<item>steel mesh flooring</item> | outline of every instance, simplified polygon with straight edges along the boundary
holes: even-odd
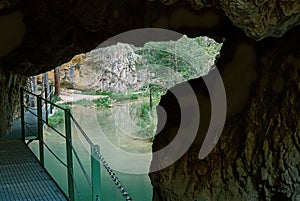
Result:
[[[0,201],[65,201],[67,200],[63,194],[42,167],[37,160],[33,154],[21,140],[7,140],[3,141],[0,141]]]

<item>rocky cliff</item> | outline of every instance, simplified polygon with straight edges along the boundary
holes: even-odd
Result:
[[[133,47],[127,44],[118,43],[118,44],[103,48],[95,49],[81,56],[81,58],[77,63],[75,57],[69,62],[63,65],[60,69],[62,79],[61,84],[69,87],[74,83],[72,87],[80,90],[99,91],[126,92],[131,89],[138,89],[142,87],[146,80],[146,71],[138,70],[136,68],[137,63],[141,62],[140,56],[135,53]],[[70,77],[70,71],[74,71],[72,80]]]
[[[88,91],[98,91],[127,92],[130,90],[139,90],[143,87],[147,87],[150,85],[160,86],[166,90],[171,87],[186,80],[197,78],[208,73],[211,69],[222,45],[207,37],[188,38],[185,34],[181,38],[176,41],[156,42],[151,42],[145,43],[143,47],[136,47],[130,44],[120,43],[102,48],[97,48],[87,53],[74,56],[71,61],[60,66],[61,85],[67,88],[71,88]]]

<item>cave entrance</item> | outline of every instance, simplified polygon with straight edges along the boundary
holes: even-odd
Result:
[[[87,53],[74,56],[72,60],[43,75],[31,78],[31,88],[43,92],[45,83],[51,82],[55,89],[55,101],[58,105],[70,108],[74,116],[95,144],[99,144],[108,163],[118,172],[118,176],[132,196],[134,200],[152,200],[152,186],[148,174],[152,153],[151,145],[156,133],[160,131],[157,127],[157,115],[156,111],[161,97],[169,89],[177,84],[205,75],[210,71],[214,63],[215,58],[220,51],[221,45],[206,37],[190,38],[186,36],[176,36],[176,40],[149,41],[138,47],[131,43],[117,42],[97,48]],[[102,200],[120,200],[120,195],[110,178],[103,170],[102,177],[102,190],[103,194]],[[62,114],[54,111],[54,114],[49,116],[49,124],[59,130],[65,129]],[[82,155],[89,155],[89,150],[79,135],[72,140],[77,146],[82,148]],[[56,134],[52,134],[50,129],[45,128],[48,138],[53,137],[52,143],[58,143],[60,139],[54,139]],[[142,160],[136,160],[137,155],[143,155]],[[81,189],[87,189],[82,183]],[[82,190],[83,196],[89,196]],[[34,149],[35,143],[29,144]]]

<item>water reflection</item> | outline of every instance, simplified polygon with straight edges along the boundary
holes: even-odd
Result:
[[[97,108],[74,105],[72,106],[73,115],[78,121],[88,135],[95,144],[101,144],[104,138],[110,142],[119,149],[132,153],[137,154],[141,153],[148,154],[144,160],[136,162],[133,166],[138,166],[146,171],[149,170],[151,158],[151,142],[145,139],[141,139],[141,128],[137,126],[135,119],[129,118],[130,114],[136,113],[138,109],[138,103],[135,108],[127,104],[114,106],[113,108]],[[131,174],[115,171],[118,177],[126,189],[134,200],[143,201],[148,201],[152,200],[152,186],[149,178],[147,174]],[[67,193],[67,179],[66,168],[62,165],[49,153],[45,150],[45,156],[46,160],[45,165],[49,172],[58,182],[62,187],[63,191]],[[125,200],[103,167],[101,169],[101,201],[112,201]],[[73,124],[72,129],[72,137],[73,145],[79,156],[90,178],[90,148]],[[66,161],[65,140],[50,129],[45,127],[44,132],[45,134],[44,139],[46,144],[64,161]],[[89,182],[85,179],[84,174],[80,170],[79,165],[73,157],[74,165],[74,173],[76,180],[76,186],[78,190],[77,200],[91,200],[91,191],[89,186]],[[126,160],[121,156],[114,153],[102,146],[101,151],[108,162],[117,163],[121,165],[126,164]],[[32,143],[30,147],[38,153],[37,143]],[[64,130],[64,124],[57,125],[59,130]]]

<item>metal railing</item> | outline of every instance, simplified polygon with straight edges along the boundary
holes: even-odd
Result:
[[[68,188],[68,196],[69,200],[74,201],[75,199],[75,191],[79,200],[82,200],[79,190],[74,177],[74,167],[73,163],[74,159],[78,162],[80,169],[89,185],[92,193],[91,200],[100,201],[101,199],[101,176],[100,161],[119,190],[126,201],[131,201],[132,199],[127,192],[116,175],[107,163],[100,151],[100,147],[92,142],[91,140],[71,113],[71,110],[58,105],[47,99],[48,95],[51,97],[51,93],[45,96],[47,98],[42,98],[41,94],[37,95],[23,88],[22,87],[20,93],[21,110],[22,138],[24,142],[27,140],[38,140],[39,148],[39,160],[41,165],[45,168],[45,161],[44,148],[46,148],[63,166],[67,168]],[[72,143],[72,138],[71,121],[76,126],[90,147],[91,173],[91,177],[89,177],[79,156]],[[49,146],[44,140],[43,125],[46,125],[54,131],[59,136],[65,139],[66,147],[66,162],[63,161]],[[48,123],[48,104],[52,110],[52,108],[58,108],[64,112],[65,129],[64,133],[59,131]],[[26,136],[26,131],[25,126],[27,125],[25,119],[25,109],[37,118],[37,129],[36,138]],[[32,112],[32,108],[24,104],[24,93],[31,95],[37,99],[37,104],[36,108],[37,112]],[[46,118],[43,118],[43,109],[45,107]],[[44,107],[43,106],[42,102],[44,102]],[[34,133],[34,132],[35,131],[28,131]]]

